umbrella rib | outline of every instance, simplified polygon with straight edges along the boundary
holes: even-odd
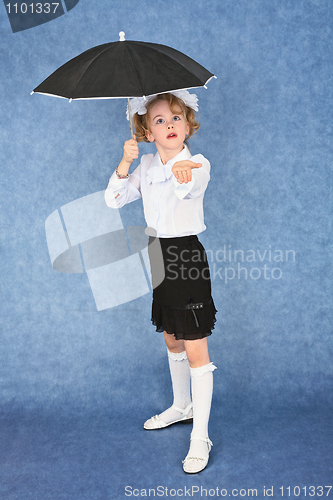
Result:
[[[89,64],[87,68],[86,68],[84,72],[79,79],[75,87],[75,89],[73,89],[73,94],[75,94],[75,92],[82,79],[87,71],[96,60],[110,48],[108,47],[107,46],[104,50],[96,55]]]
[[[180,60],[177,60],[177,62],[180,66],[184,68],[192,74],[192,75],[197,77],[197,76],[194,72],[189,70],[187,67],[185,62],[181,62]],[[155,50],[161,54],[165,55],[165,53],[162,48],[156,47],[155,46]],[[207,70],[206,71],[212,75],[205,83],[205,86],[213,77],[217,78],[212,73]],[[201,66],[202,69],[206,69],[198,63],[193,59],[188,56],[185,56],[196,64],[200,66]],[[184,55],[176,49],[173,48],[173,47],[169,47],[172,49],[182,55]],[[191,87],[194,88],[196,87]]]
[[[133,51],[131,50],[130,46],[126,45],[126,48],[129,55],[132,61],[132,64],[135,72],[137,76],[137,79],[139,83],[141,89],[142,97],[145,94],[143,88],[142,80],[140,77],[140,75],[136,68],[134,61],[133,55]]]

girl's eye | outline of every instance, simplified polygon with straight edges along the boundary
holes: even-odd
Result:
[[[176,121],[180,120],[180,117],[178,116],[174,116],[173,120]]]
[[[163,123],[163,119],[161,118],[157,120],[156,123],[158,124],[162,124]]]

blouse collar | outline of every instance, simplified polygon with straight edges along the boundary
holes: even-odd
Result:
[[[158,152],[155,154],[147,171],[147,180],[148,184],[158,182],[162,182],[168,179],[172,176],[172,168],[174,163],[191,158],[191,155],[187,146],[184,144],[184,149],[175,156],[164,165],[162,162]]]

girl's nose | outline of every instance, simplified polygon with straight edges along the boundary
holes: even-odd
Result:
[[[166,126],[169,128],[173,128],[173,123],[171,122]]]

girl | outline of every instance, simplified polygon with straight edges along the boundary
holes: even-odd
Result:
[[[150,232],[149,247],[153,287],[152,321],[157,331],[163,332],[167,348],[174,397],[173,405],[162,413],[147,420],[144,425],[145,430],[158,430],[178,422],[193,422],[189,451],[183,463],[183,470],[188,473],[198,473],[206,467],[212,443],[208,436],[208,423],[212,398],[214,365],[210,362],[207,344],[207,338],[214,327],[216,310],[211,295],[211,285],[208,265],[204,249],[196,235],[205,230],[203,215],[203,198],[210,176],[210,164],[201,154],[192,157],[184,141],[200,128],[194,112],[198,110],[197,97],[185,90],[141,98],[133,98],[130,105],[137,136],[125,142],[123,158],[110,179],[105,195],[107,206],[116,208],[142,197],[146,221]],[[157,154],[144,155],[139,165],[130,176],[128,172],[132,161],[139,156],[138,141],[155,142]],[[157,241],[160,245],[164,263],[164,280],[157,279],[161,272],[153,250]]]

